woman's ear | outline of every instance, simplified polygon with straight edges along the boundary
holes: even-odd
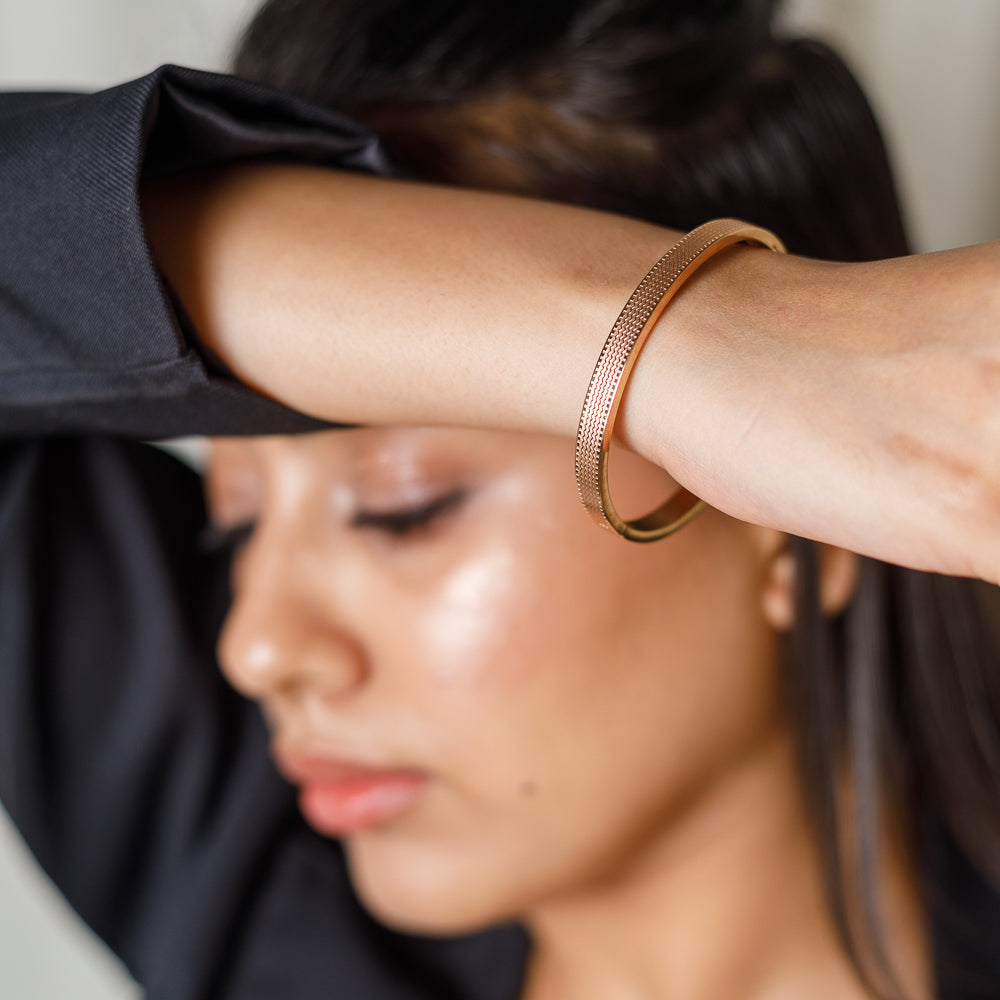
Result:
[[[774,553],[765,567],[765,575],[761,592],[762,611],[765,619],[773,629],[783,632],[790,630],[795,620],[795,594],[796,560],[786,544]],[[821,610],[826,617],[833,617],[843,610],[853,595],[857,584],[859,557],[854,553],[835,546],[818,544],[819,588]]]

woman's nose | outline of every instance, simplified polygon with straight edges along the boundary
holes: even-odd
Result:
[[[216,647],[220,665],[229,682],[245,696],[255,699],[300,691],[330,699],[338,699],[363,684],[367,673],[365,656],[359,640],[338,617],[335,600],[314,567],[295,566],[294,552],[279,542],[253,539],[240,557],[240,566],[234,582],[234,598]]]

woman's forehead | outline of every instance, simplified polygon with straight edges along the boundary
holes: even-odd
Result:
[[[541,435],[464,428],[391,425],[380,427],[347,428],[289,436],[270,436],[211,439],[208,465],[253,464],[263,472],[279,472],[283,466],[305,463],[318,463],[331,474],[383,474],[389,471],[401,472],[417,466],[427,469],[437,466],[499,463],[512,458],[523,458],[542,449],[561,451],[556,445],[564,442]]]

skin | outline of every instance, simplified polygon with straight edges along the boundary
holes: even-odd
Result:
[[[535,944],[525,998],[769,998],[803,996],[848,1000],[864,996],[837,944],[820,890],[816,852],[796,783],[791,726],[781,699],[777,643],[792,618],[792,566],[781,533],[709,511],[667,543],[634,546],[596,528],[582,511],[572,483],[572,443],[561,437],[449,429],[371,428],[298,437],[217,440],[207,481],[210,509],[219,525],[256,524],[234,565],[234,601],[219,642],[220,662],[229,681],[260,704],[278,744],[303,751],[422,771],[430,777],[424,795],[402,816],[344,838],[352,877],[362,902],[384,922],[409,930],[449,934],[516,917],[527,923]],[[930,996],[919,904],[900,844],[889,839],[885,867],[889,937],[914,996]],[[624,451],[613,460],[614,495],[627,515],[641,513],[673,486],[659,467]],[[853,588],[855,557],[832,547],[824,553],[821,590],[828,611],[842,607]],[[436,517],[402,534],[371,518],[459,495]]]

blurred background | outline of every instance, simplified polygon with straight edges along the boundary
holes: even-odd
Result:
[[[844,54],[868,92],[887,135],[896,168],[914,242],[919,250],[936,250],[1000,237],[1000,2],[990,0],[787,0],[782,17],[788,31],[822,36]],[[239,32],[259,0],[87,0],[0,0],[0,86],[4,89],[93,90],[141,75],[165,61],[212,69],[224,69]],[[142,995],[126,973],[81,924],[37,868],[0,809],[0,996],[26,1000],[124,1000]]]

